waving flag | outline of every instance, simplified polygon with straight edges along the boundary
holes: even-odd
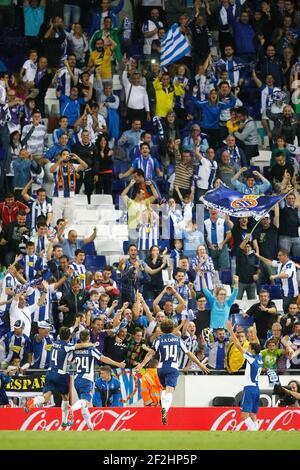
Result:
[[[167,66],[172,63],[179,60],[192,50],[191,49],[190,45],[184,35],[180,31],[178,26],[175,22],[165,34],[161,44],[161,54],[160,63],[161,67]]]
[[[214,190],[208,191],[201,199],[207,208],[213,208],[230,215],[234,217],[252,217],[256,220],[260,219],[271,210],[274,205],[282,200],[286,197],[287,193],[274,196],[257,195],[249,194],[251,195],[246,195],[231,189],[222,184],[221,184],[219,188]]]
[[[27,283],[18,285],[15,289],[15,294],[17,294],[25,292],[31,287],[33,288],[39,285],[43,282],[43,278],[41,277],[37,279],[33,279],[32,281],[28,281]]]

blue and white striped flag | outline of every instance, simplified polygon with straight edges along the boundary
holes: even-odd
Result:
[[[180,59],[190,52],[191,48],[190,45],[183,34],[180,31],[178,24],[174,23],[169,30],[165,34],[161,44],[161,54],[160,63],[161,67],[167,66],[172,63]]]

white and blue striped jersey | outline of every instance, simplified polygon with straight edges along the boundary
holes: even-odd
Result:
[[[202,282],[202,276],[201,272],[204,271],[204,275],[207,287],[210,291],[214,289],[213,280],[213,276],[215,272],[214,264],[212,258],[208,257],[206,261],[203,264],[201,259],[197,256],[191,259],[191,266],[194,271],[197,266],[201,265],[200,270],[196,272],[196,277],[194,283],[194,287],[197,292],[202,290],[203,289]]]
[[[70,353],[75,350],[75,345],[72,344],[64,340],[57,340],[52,346],[50,362],[48,371],[54,372],[63,375],[67,374],[67,364],[70,357]]]
[[[29,256],[31,255],[24,255],[21,261],[22,266],[23,265],[25,276],[28,281],[32,281],[36,276],[37,272],[42,270],[43,268],[43,259],[39,256],[35,254],[36,255]]]
[[[244,386],[253,386],[258,387],[258,377],[260,376],[263,366],[263,362],[261,354],[257,354],[255,355],[249,352],[245,352],[243,355],[247,362],[246,363],[245,376],[244,374],[245,381]]]
[[[15,335],[13,332],[8,332],[0,339],[0,343],[4,344],[6,356],[4,360],[6,363],[10,363],[15,357],[19,357],[21,362],[21,366],[24,362],[27,362],[27,355],[32,352],[32,344],[28,336],[24,334],[20,336]]]
[[[139,229],[138,248],[140,250],[149,250],[153,245],[157,245],[158,244],[159,236],[159,227],[155,224],[153,225],[149,223],[148,223],[140,225]]]
[[[187,331],[186,336],[182,336],[181,339],[184,343],[188,351],[194,353],[194,355],[197,350],[198,346],[198,342],[196,337],[192,337]],[[180,353],[179,362],[179,369],[182,369],[186,367],[188,363],[189,359],[189,358],[181,349]]]
[[[33,369],[44,369],[49,367],[51,355],[52,348],[54,343],[54,339],[52,335],[47,335],[49,336],[45,337],[39,342],[36,341],[36,336],[33,340]]]
[[[153,348],[157,352],[159,352],[159,361],[158,368],[165,369],[173,368],[177,370],[179,369],[179,365],[180,353],[181,349],[186,355],[188,353],[188,349],[182,339],[177,336],[173,334],[163,334],[154,341]]]
[[[227,233],[231,231],[229,227],[223,218],[219,217],[218,217],[215,223],[209,218],[204,221],[204,230],[205,240],[206,240],[211,244],[218,245],[222,243],[223,242],[225,238]]]
[[[72,79],[70,74],[67,68],[63,67],[59,73],[58,76],[59,88],[63,95],[70,96],[70,92],[72,84]],[[81,75],[81,70],[75,67],[72,72],[75,78],[77,84],[79,77],[80,73]]]
[[[27,203],[31,210],[31,229],[36,229],[37,223],[37,219],[39,216],[43,216],[47,218],[48,213],[52,213],[53,211],[51,202],[47,199],[44,202],[40,203],[35,196],[31,196],[29,201]]]
[[[0,298],[0,302],[4,302],[8,301],[13,297],[5,293],[6,288],[15,291],[17,285],[20,285],[19,281],[13,276],[8,272],[7,272],[3,279],[2,286],[2,288]],[[0,312],[5,312],[8,307],[9,309],[9,305],[2,305],[0,308]]]
[[[71,277],[78,278],[79,278],[81,282],[81,288],[84,289],[86,288],[86,268],[84,264],[77,264],[76,262],[72,262],[69,266],[73,269],[73,276]]]
[[[173,272],[174,270],[175,272],[179,265],[180,258],[183,254],[183,250],[178,251],[175,247],[172,251],[171,249],[170,258],[173,262]]]
[[[209,189],[213,189],[213,184],[218,166],[216,161],[211,161],[204,157],[203,157],[199,165],[195,165],[195,175],[194,177],[197,188],[205,190]]]
[[[277,268],[277,274],[287,274],[289,278],[283,279],[279,279],[282,289],[284,297],[294,297],[298,296],[299,292],[298,284],[297,279],[297,275],[295,263],[293,261],[289,260],[284,264],[276,260],[272,260],[272,266]]]
[[[88,348],[77,350],[72,353],[72,358],[74,362],[75,360],[76,368],[75,379],[79,378],[88,380],[94,383],[94,367],[95,359],[99,361],[101,360],[102,354],[98,350],[93,347],[88,347]]]
[[[54,284],[49,284],[45,300],[41,306],[38,306],[38,302],[43,294],[43,291],[39,290],[40,289],[35,288],[31,294],[29,294],[28,299],[29,305],[35,305],[33,320],[35,322],[52,320],[50,317],[50,307],[52,299],[53,294],[56,293],[56,288],[55,290]]]

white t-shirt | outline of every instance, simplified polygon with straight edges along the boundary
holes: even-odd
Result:
[[[37,69],[37,63],[32,61],[33,60],[27,59],[23,65],[23,69],[25,70],[25,73],[23,77],[23,81],[26,82],[32,82],[34,81]]]
[[[152,41],[159,38],[157,32],[156,34],[148,38],[144,37],[144,42],[143,53],[149,55],[151,54],[151,49]],[[151,19],[145,21],[142,27],[142,31],[143,33],[150,32],[154,31],[157,27],[157,26]],[[156,23],[160,26],[158,27],[163,27],[163,23],[159,21]]]
[[[14,300],[13,300],[11,304],[10,311],[10,330],[14,332],[14,325],[17,320],[21,320],[24,321],[25,325],[23,332],[23,333],[29,337],[31,329],[32,315],[36,307],[36,305],[35,304],[31,306],[27,306],[22,309],[18,307],[18,301]]]

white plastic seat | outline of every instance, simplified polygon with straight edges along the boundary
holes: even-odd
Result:
[[[83,238],[91,234],[91,229],[89,229],[86,225],[82,224],[75,224],[77,225],[71,228],[68,228],[67,231],[68,233],[70,230],[74,230],[76,231],[79,238]]]
[[[55,99],[55,100],[57,99],[56,92],[56,88],[48,88],[47,91],[45,98],[51,99]]]
[[[91,197],[91,204],[94,205],[102,205],[106,204],[109,205],[113,205],[113,202],[112,195],[100,194],[101,195],[96,194],[92,194]]]
[[[112,239],[119,239],[128,240],[128,226],[126,225],[116,224],[118,225],[111,225],[111,235]]]
[[[96,226],[97,218],[97,211],[89,211],[80,209],[76,209],[78,210],[74,211],[74,220],[82,224],[82,222],[87,222],[94,223]]]
[[[278,313],[282,313],[283,311],[283,300],[281,299],[273,299],[272,302],[274,302],[275,305]]]
[[[88,204],[87,196],[84,194],[77,194],[79,195],[75,195],[75,196],[72,201],[73,202],[74,200],[74,205],[79,206],[87,206]]]
[[[98,224],[95,225],[97,229],[97,239],[104,239],[109,240],[112,238],[111,235],[111,230],[109,225],[102,225],[98,223]]]
[[[252,306],[253,305],[258,302],[258,299],[249,300],[246,298],[247,299],[237,300],[234,302],[237,303],[242,311],[245,312],[251,308]]]
[[[162,272],[162,276],[164,284],[165,285],[167,285],[170,280],[169,273],[167,269],[163,269]]]
[[[97,254],[101,255],[102,254],[108,254],[110,257],[110,254],[115,255],[119,255],[120,257],[121,249],[121,242],[116,240],[110,241],[106,240],[96,239],[94,242],[96,248]]]
[[[259,160],[263,161],[270,162],[271,158],[271,151],[269,150],[259,150],[259,157],[255,157]]]
[[[59,101],[57,100],[55,101],[53,101],[51,108],[51,115],[54,116],[59,116],[60,114],[60,108]]]
[[[122,211],[118,210],[104,209],[100,208],[98,208],[98,214],[102,223],[105,222],[118,220],[121,216],[122,215]]]

